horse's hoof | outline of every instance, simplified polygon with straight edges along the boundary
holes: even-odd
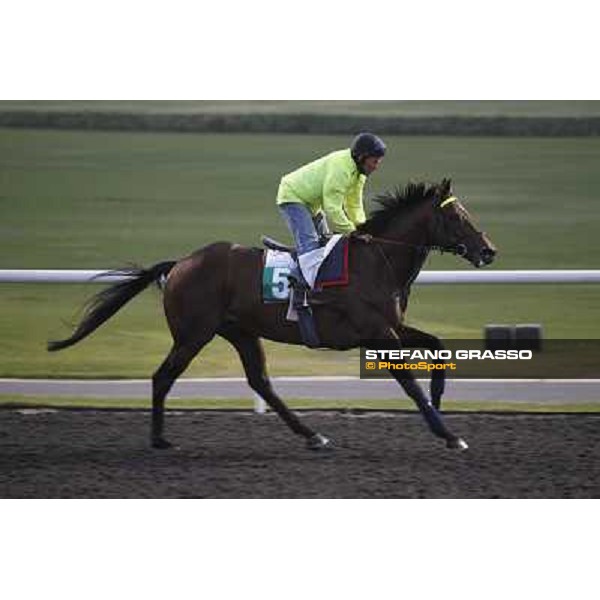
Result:
[[[163,438],[157,438],[152,440],[152,447],[158,449],[165,449],[172,448],[174,444],[172,444],[165,439]]]
[[[447,448],[458,450],[462,452],[462,451],[466,451],[469,447],[465,440],[459,437],[458,437],[447,440]]]
[[[314,451],[330,450],[334,447],[331,439],[324,436],[321,434],[317,433],[307,439],[307,448]]]

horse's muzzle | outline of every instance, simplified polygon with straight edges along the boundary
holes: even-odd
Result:
[[[480,250],[476,256],[469,259],[476,268],[480,268],[490,264],[493,262],[496,255],[496,249],[488,247],[484,247],[484,248]]]
[[[497,253],[495,249],[487,247],[482,250],[480,254],[483,264],[488,265],[492,263]]]

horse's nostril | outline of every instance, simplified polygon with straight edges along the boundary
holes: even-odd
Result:
[[[489,248],[484,248],[481,252],[481,257],[484,262],[488,263],[492,262],[496,254],[496,250]]]

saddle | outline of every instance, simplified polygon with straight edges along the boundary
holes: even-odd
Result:
[[[296,255],[296,249],[279,242],[268,236],[262,234],[261,241],[265,247],[276,251],[287,252],[291,254],[295,259]]]
[[[320,239],[321,245],[319,249],[310,252],[299,257],[296,249],[263,234],[260,239],[266,249],[264,256],[264,267],[270,266],[278,269],[277,281],[281,281],[281,272],[298,271],[299,277],[290,277],[307,288],[317,292],[327,287],[348,285],[348,240],[339,235]],[[283,296],[278,293],[272,298],[269,293],[264,295],[264,302],[270,302],[287,298],[287,294]],[[265,276],[262,282],[268,286],[276,282],[268,281]],[[299,263],[303,263],[301,269]]]

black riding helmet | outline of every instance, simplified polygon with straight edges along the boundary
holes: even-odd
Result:
[[[351,154],[356,163],[359,164],[359,160],[369,156],[384,157],[386,150],[386,146],[382,139],[372,133],[364,132],[357,135],[354,139],[351,146]]]

